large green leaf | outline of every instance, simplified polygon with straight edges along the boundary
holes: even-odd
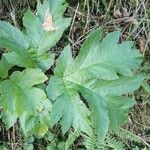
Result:
[[[126,99],[123,99],[121,96],[137,89],[142,83],[143,77],[135,75],[132,71],[138,67],[141,62],[141,55],[137,49],[133,48],[133,43],[131,42],[118,43],[120,33],[117,31],[107,34],[103,39],[103,34],[99,28],[97,31],[93,32],[85,42],[81,48],[79,55],[74,59],[72,58],[71,49],[68,47],[65,48],[61,55],[58,59],[54,73],[54,77],[50,78],[49,84],[47,88],[47,93],[49,98],[54,102],[54,106],[60,104],[59,110],[55,107],[52,108],[52,112],[56,115],[52,117],[53,123],[55,123],[61,119],[62,128],[65,126],[70,127],[68,126],[73,125],[73,120],[69,122],[63,122],[63,118],[69,118],[68,114],[64,113],[67,111],[70,112],[71,106],[74,111],[73,106],[69,105],[75,100],[73,92],[74,93],[80,92],[87,101],[89,105],[89,109],[91,110],[91,116],[92,126],[95,128],[96,132],[101,139],[103,139],[107,133],[109,127],[112,123],[113,128],[117,128],[118,126],[123,124],[128,119],[123,115],[127,116],[127,111],[129,107],[127,107],[128,103],[129,102],[125,103]],[[113,107],[117,109],[119,118],[113,123],[113,118],[116,112],[114,111],[112,115],[110,115],[110,111]],[[133,104],[133,99],[127,99],[131,104]],[[72,111],[72,115],[76,117],[76,112]],[[83,102],[80,98],[78,101]],[[69,94],[69,98],[65,96]],[[57,115],[55,114],[59,114],[59,118]],[[80,107],[80,105],[75,107]],[[126,114],[122,113],[126,112]]]
[[[82,89],[84,90],[80,90],[80,91],[84,97],[89,103],[89,106],[91,110],[91,113],[92,117],[91,115],[92,122],[97,134],[101,136],[102,139],[104,139],[107,132],[108,132],[109,124],[108,110],[106,100],[99,95],[87,89]]]
[[[91,34],[91,35],[85,42],[81,48],[81,51],[77,58],[75,59],[75,63],[77,70],[71,74],[69,75],[74,76],[72,75],[78,72],[88,72],[91,76],[103,79],[107,79],[109,80],[118,78],[118,74],[121,74],[125,76],[132,76],[132,74],[131,70],[137,68],[141,62],[141,55],[138,51],[138,50],[133,48],[133,43],[129,41],[118,44],[118,43],[120,32],[117,31],[107,34],[105,38],[101,41],[102,37],[100,37],[101,33],[101,30],[98,30]]]
[[[0,47],[5,48],[6,48],[13,51],[18,53],[22,53],[28,49],[30,45],[30,44],[27,37],[17,28],[8,23],[4,21],[0,21]]]
[[[10,79],[2,81],[0,84],[0,105],[3,109],[5,116],[7,115],[7,117],[5,119],[8,127],[10,127],[16,120],[18,117],[21,121],[22,122],[26,122],[22,119],[26,119],[28,118],[23,116],[37,116],[37,111],[41,112],[44,107],[44,104],[49,102],[45,93],[42,89],[35,87],[34,86],[44,82],[47,80],[47,77],[42,73],[40,69],[27,69],[22,72],[14,72],[10,77]]]
[[[80,98],[79,94],[70,87],[68,86],[67,88],[66,84],[70,84],[68,81],[68,83],[63,80],[63,78],[60,78],[56,76],[53,76],[49,82],[49,86],[47,88],[49,98],[53,101],[56,100],[52,108],[51,121],[53,125],[62,118],[61,122],[63,133],[64,133],[68,130],[71,125],[76,129],[81,130],[88,133],[90,130],[88,117],[89,115],[89,111],[85,105],[80,99]],[[62,54],[59,60],[58,67],[56,68],[60,75],[62,74],[62,72],[66,67],[72,60],[71,51],[70,52],[70,47],[66,47],[65,51]]]
[[[23,67],[34,68],[38,67],[37,61],[36,58],[36,51],[32,48],[31,47],[30,41],[27,36],[20,31],[20,30],[15,27],[14,27],[10,24],[4,21],[0,21],[0,47],[5,48],[6,48],[6,50],[3,54],[3,56],[8,63],[13,65],[17,65]]]
[[[35,60],[33,56],[32,58],[32,53],[28,52],[28,49],[30,49],[30,43],[28,37],[22,33],[19,29],[4,21],[0,21],[0,47],[8,49],[7,50],[7,52],[3,54],[3,56],[9,64],[16,65],[23,67],[35,67]]]
[[[81,130],[87,133],[89,133],[90,132],[89,121],[88,122],[89,111],[86,107],[84,103],[80,100],[80,97],[78,93],[70,90],[66,90],[68,91],[64,91],[62,95],[57,98],[56,101],[53,106],[51,115],[51,119],[52,125],[53,125],[62,118],[61,122],[62,128],[63,133],[66,133],[71,125],[76,129]],[[65,88],[65,86],[62,87]]]

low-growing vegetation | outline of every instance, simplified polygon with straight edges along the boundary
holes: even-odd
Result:
[[[149,80],[149,26],[149,17],[150,12],[146,9],[150,2],[135,1],[123,2],[118,0],[114,1],[85,0],[77,2],[73,1],[57,0],[48,0],[33,2],[27,1],[18,2],[24,9],[28,7],[28,10],[24,10],[15,12],[14,4],[11,0],[8,2],[1,1],[2,9],[2,15],[9,4],[12,10],[10,18],[2,18],[0,22],[0,51],[1,49],[0,71],[0,149],[25,150],[107,150],[111,149],[118,150],[142,150],[146,150],[150,147],[149,142],[149,122],[148,113],[150,91]]]

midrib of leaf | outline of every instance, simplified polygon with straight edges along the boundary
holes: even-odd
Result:
[[[64,79],[68,80],[69,77],[70,79],[70,77],[75,75],[76,73],[81,72],[88,69],[88,68],[92,68],[93,66],[97,66],[97,65],[101,66],[105,68],[107,68],[107,65],[109,67],[118,68],[120,68],[111,64],[113,63],[110,63],[114,61],[108,61],[106,62],[99,62],[89,65],[85,67],[78,67],[80,68],[76,70],[71,73],[70,72],[67,76],[66,75]],[[126,60],[122,60],[125,61],[130,61],[128,59],[124,59]],[[119,63],[117,60],[116,62],[119,64]]]
[[[68,90],[67,91],[67,87],[63,79],[62,82],[63,80],[64,90],[69,97],[71,97]]]
[[[84,85],[79,83],[72,80],[70,80],[67,78],[63,78],[63,81],[66,92],[67,92],[66,86],[67,87],[64,81],[65,81],[65,80],[70,82],[80,87],[82,87],[89,90],[94,93],[96,94],[100,94],[96,92],[90,88],[86,86],[84,86]]]
[[[78,86],[91,91],[92,92],[99,95],[104,98],[105,95],[107,95],[107,94],[103,94],[103,93],[105,90],[106,87],[108,91],[112,88],[115,87],[119,88],[122,84],[123,85],[125,86],[126,82],[128,84],[132,84],[129,82],[135,82],[133,77],[125,78],[121,77],[123,78],[119,77],[121,78],[118,77],[118,79],[109,81],[109,80],[94,79],[96,80],[93,83],[97,81],[97,82],[101,83],[99,82],[102,81],[101,84],[97,84],[99,85],[94,87],[86,86],[83,81],[83,83],[81,82],[82,83],[75,81],[77,80],[71,80],[71,78],[63,78],[64,82],[63,80],[65,86],[67,86],[64,81],[70,82]],[[102,93],[100,92],[98,91],[101,91],[97,89],[101,88],[100,89],[102,88]],[[139,76],[135,76],[135,78],[137,77]],[[142,80],[142,76],[141,79],[139,80]],[[128,78],[128,83],[127,81]],[[87,82],[88,84],[88,79]],[[108,86],[109,84],[109,88]]]

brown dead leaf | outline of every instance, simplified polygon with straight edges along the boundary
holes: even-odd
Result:
[[[138,25],[138,23],[137,19],[133,16],[132,17],[128,17],[125,21],[127,23],[131,23],[135,25]]]
[[[142,53],[143,52],[145,51],[145,40],[143,38],[139,38],[138,40],[138,44]]]
[[[146,42],[144,38],[138,38],[138,44],[140,48],[140,51],[143,53],[145,53],[145,51],[149,51],[149,47],[147,43],[146,45]]]
[[[115,10],[113,13],[114,18],[118,19],[119,18],[123,17],[123,15],[120,10]]]
[[[50,12],[48,8],[45,13],[45,17],[43,25],[44,30],[47,31],[54,31],[55,30],[53,25],[52,14],[51,16]]]

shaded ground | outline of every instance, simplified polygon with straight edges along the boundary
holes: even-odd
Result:
[[[73,18],[71,26],[66,32],[58,44],[52,49],[55,53],[59,55],[63,47],[69,43],[71,44],[73,50],[73,54],[76,55],[81,45],[91,30],[100,26],[105,28],[106,32],[109,32],[117,29],[121,30],[122,35],[120,39],[122,41],[130,39],[134,40],[136,44],[136,47],[138,47],[143,55],[144,59],[142,65],[142,66],[146,66],[150,65],[150,4],[150,0],[108,0],[68,0],[69,4],[68,9],[65,15]],[[150,96],[147,91],[146,93],[145,86],[135,92],[135,96],[138,103],[130,115],[129,123],[124,127],[127,129],[142,137],[145,144],[139,146],[143,147],[146,145],[150,144],[150,115],[149,104]],[[35,10],[36,0],[0,0],[0,20],[6,20],[21,28],[22,28],[22,23],[21,19],[25,11],[29,8]],[[6,131],[4,125],[0,122],[0,144],[4,145],[8,145],[12,149],[17,150],[22,149],[22,147],[24,140],[17,125],[10,129]],[[43,143],[46,144],[46,142],[41,139],[34,142],[35,147],[39,147],[36,149],[42,149]],[[139,69],[139,73],[149,74],[150,70],[147,69],[148,67],[144,69],[142,67]],[[130,149],[131,143],[127,143],[128,148]],[[145,82],[148,84],[150,83],[147,79]],[[79,144],[80,140],[75,143]],[[41,148],[39,148],[41,143],[42,143]],[[0,53],[2,53],[1,49]]]

